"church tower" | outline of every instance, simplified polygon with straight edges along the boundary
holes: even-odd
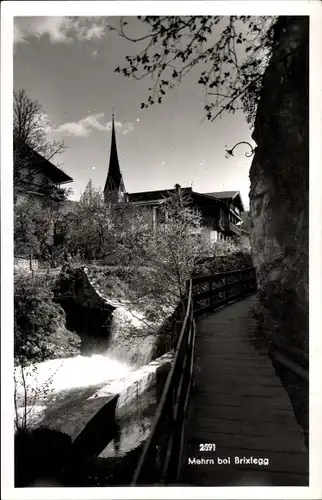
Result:
[[[115,131],[114,116],[113,112],[112,121],[112,129],[111,144],[109,166],[108,173],[104,189],[104,200],[106,204],[110,201],[116,203],[124,201],[125,195],[125,188],[122,176],[120,169],[117,151]]]

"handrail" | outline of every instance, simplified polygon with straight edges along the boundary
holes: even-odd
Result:
[[[226,271],[215,273],[208,275],[203,275],[195,277],[192,278],[193,282],[196,283],[200,281],[207,280],[213,278],[223,278],[223,277],[232,275],[248,271],[252,271],[255,267],[249,267],[247,268],[241,268],[236,270],[230,271]]]
[[[188,298],[186,310],[171,368],[168,374],[149,437],[144,447],[132,480],[131,485],[146,484],[164,484],[175,483],[179,476],[181,464],[184,439],[184,424],[186,418],[193,375],[195,337],[196,331],[194,317],[205,312],[211,311],[254,292],[257,287],[254,267],[202,276],[195,277],[189,280]],[[287,357],[281,352],[274,348],[270,353],[274,360],[308,381],[308,370]],[[157,477],[151,478],[156,462],[163,465],[162,470]],[[288,348],[289,354],[300,355],[306,360],[305,353],[295,348]],[[161,449],[165,443],[166,452],[164,457],[160,456]],[[207,301],[207,306],[200,306],[200,301]],[[237,276],[235,281],[227,282],[233,276]],[[224,284],[217,284],[224,279]],[[205,283],[207,290],[203,289]],[[163,433],[168,434],[164,438]]]
[[[186,336],[186,328],[189,320],[193,317],[192,302],[192,281],[189,279],[189,286],[187,306],[185,315],[180,333],[171,368],[166,380],[166,382],[157,408],[153,426],[152,427],[149,437],[144,447],[137,467],[134,474],[131,485],[135,485],[139,483],[144,483],[144,479],[147,478],[146,471],[151,468],[150,457],[156,461],[157,447],[155,443],[156,438],[162,424],[162,420],[167,409],[167,404],[170,397],[174,382],[176,373],[180,367],[180,351]],[[186,380],[184,380],[186,374],[183,369],[188,367],[186,362],[189,357],[189,348],[194,344],[191,341],[191,346],[187,345],[182,369],[182,373],[177,387]],[[189,386],[189,390],[191,381],[189,376]],[[188,336],[190,332],[190,323],[189,325]],[[191,367],[189,365],[189,369],[192,375]],[[171,457],[167,459],[169,464]],[[154,453],[154,457],[150,456]],[[166,470],[164,474],[168,474]]]
[[[148,439],[145,444],[133,477],[131,485],[158,483],[162,482],[166,484],[177,481],[180,470],[184,437],[184,427],[192,382],[194,357],[195,333],[195,325],[194,316],[203,312],[208,308],[195,308],[201,296],[210,298],[211,305],[210,309],[216,308],[219,302],[213,299],[217,293],[225,292],[225,303],[252,292],[256,286],[254,268],[248,268],[189,279],[187,306],[173,360],[156,412],[154,422]],[[205,282],[212,284],[207,291],[200,293],[193,291],[194,286]],[[213,282],[225,278],[225,285],[212,289]],[[227,282],[232,275],[239,278],[232,283]],[[239,286],[239,294],[229,293]],[[153,473],[158,468],[158,472],[152,480]],[[161,467],[157,467],[157,463],[161,463]]]
[[[271,355],[273,357],[274,361],[286,367],[287,369],[301,377],[301,378],[307,382],[309,382],[309,371],[300,366],[299,364],[288,358],[284,355],[280,353],[276,352],[272,352]]]
[[[253,267],[252,267],[232,271],[217,273],[210,275],[192,278],[192,281],[194,289],[193,298],[195,313],[199,314],[210,311],[227,304],[232,301],[243,297],[256,290],[256,282],[255,271]],[[207,285],[206,289],[196,290],[197,285],[202,286]],[[236,276],[237,280],[229,281],[231,278]]]
[[[302,349],[296,347],[284,345],[281,343],[272,340],[269,344],[268,350],[269,354],[273,359],[275,363],[278,363],[286,368],[290,371],[294,373],[307,382],[309,382],[309,355]]]

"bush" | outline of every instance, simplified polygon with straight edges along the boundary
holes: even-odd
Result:
[[[194,269],[194,276],[212,274],[220,272],[231,271],[245,268],[253,266],[251,251],[249,241],[247,238],[242,238],[238,240],[220,240],[211,245],[211,248],[207,248],[207,252],[199,256]]]
[[[72,443],[70,437],[62,432],[49,429],[44,427],[23,432],[20,432],[15,435],[15,487],[40,486],[60,486],[64,479],[64,473],[68,466],[69,460],[71,457]]]
[[[23,364],[27,364],[31,362],[37,362],[49,359],[77,354],[80,340],[76,335],[66,330],[65,323],[65,314],[62,308],[54,302],[54,296],[52,291],[53,281],[46,277],[33,277],[29,275],[20,275],[15,278],[14,309],[14,347],[15,361]]]

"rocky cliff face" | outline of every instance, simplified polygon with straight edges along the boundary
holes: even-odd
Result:
[[[251,240],[254,264],[256,268],[259,293],[258,312],[259,327],[270,343],[298,349],[308,355],[309,346],[308,329],[309,292],[308,287],[309,161],[309,90],[308,63],[309,23],[306,17],[281,17],[276,25],[272,57],[263,79],[263,88],[258,108],[253,136],[257,146],[250,173],[251,186],[250,197],[251,225]],[[307,445],[309,432],[309,399],[307,383],[293,372],[276,363],[276,369],[290,397],[298,423],[303,427]]]
[[[267,338],[284,345],[292,345],[308,352],[308,208],[309,181],[309,100],[308,59],[309,23],[307,17],[281,17],[277,23],[271,60],[264,76],[262,92],[258,108],[253,137],[257,146],[250,173],[251,186],[250,197],[250,204],[252,224],[251,237],[254,263],[256,268],[259,288],[260,322]]]

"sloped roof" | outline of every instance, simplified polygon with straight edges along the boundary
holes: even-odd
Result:
[[[130,203],[141,201],[139,202],[151,201],[162,200],[169,197],[169,194],[175,193],[175,189],[171,189],[158,190],[150,191],[138,192],[132,193],[128,193]],[[191,193],[191,189],[190,187],[188,188],[181,188],[181,192],[184,194]]]
[[[222,191],[218,192],[206,193],[207,196],[220,200],[232,200],[238,196],[240,201],[240,207],[243,212],[245,210],[243,202],[241,196],[240,192],[236,190],[237,191]]]
[[[21,159],[26,159],[26,161],[39,169],[55,183],[68,183],[74,180],[59,168],[52,163],[34,150],[28,145],[24,142],[15,138],[14,145]]]
[[[234,198],[237,194],[240,194],[239,191],[222,191],[218,192],[204,193],[208,196],[210,196],[221,199],[230,199]]]
[[[223,200],[228,200],[233,199],[237,196],[239,196],[240,206],[243,212],[244,208],[243,203],[239,191],[227,191],[207,193],[201,193],[193,191],[191,187],[181,188],[182,194],[189,194],[196,204],[200,203],[203,205],[208,201],[208,205],[211,206],[218,203],[223,202]],[[154,204],[167,198],[170,194],[175,192],[175,189],[170,189],[166,190],[162,190],[148,191],[132,193],[128,193],[128,199],[131,204]]]

